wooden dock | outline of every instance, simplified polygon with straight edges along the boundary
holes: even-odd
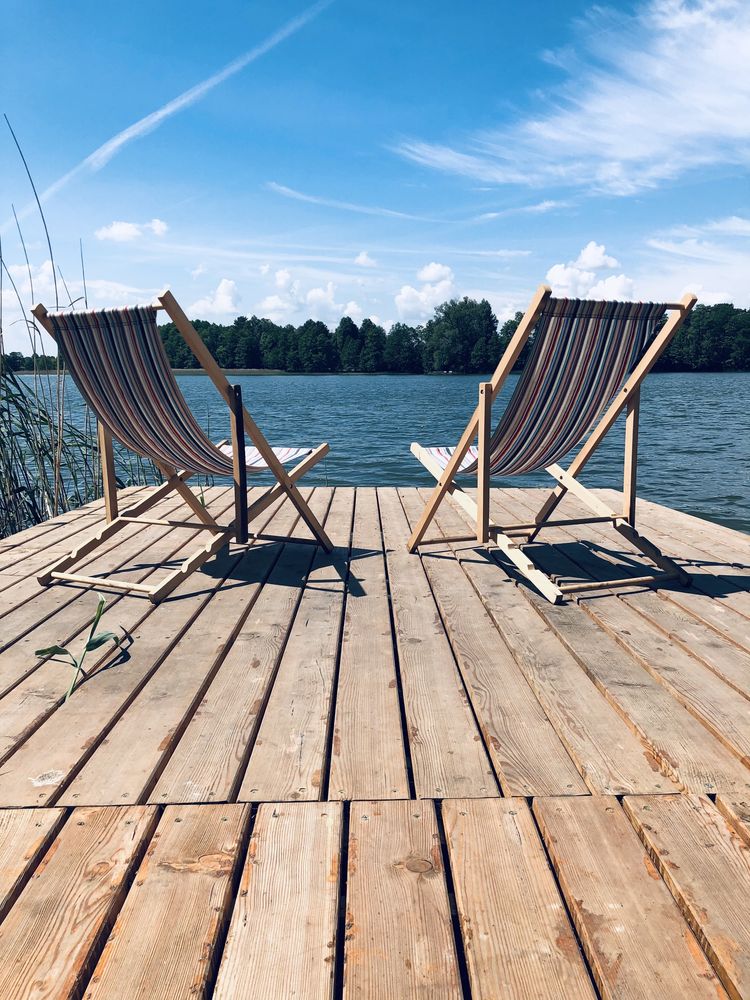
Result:
[[[157,607],[142,596],[111,594],[101,626],[127,635],[120,651],[104,647],[87,658],[88,678],[65,703],[70,669],[34,652],[55,643],[80,648],[97,605],[94,592],[71,584],[40,588],[35,574],[94,530],[102,511],[96,503],[0,542],[0,997],[4,1000],[54,998],[322,1000],[326,998],[644,998],[750,997],[750,537],[641,500],[637,514],[653,540],[691,572],[692,587],[655,590],[628,584],[644,567],[622,538],[601,525],[549,529],[534,550],[540,564],[564,582],[622,577],[622,584],[555,607],[514,581],[498,556],[468,543],[435,542],[411,557],[404,544],[425,497],[417,488],[315,488],[304,491],[337,547],[331,557],[316,548],[289,503],[266,511],[262,539],[214,559]],[[196,545],[191,529],[133,524],[85,564],[82,573],[154,582]],[[539,491],[512,489],[492,493],[495,518],[525,520],[540,501]],[[463,512],[446,502],[435,523],[442,538],[467,534]],[[232,491],[216,486],[204,494],[211,512],[231,517]],[[560,513],[576,518],[576,501],[567,498]],[[158,511],[163,518],[179,510],[172,501]]]

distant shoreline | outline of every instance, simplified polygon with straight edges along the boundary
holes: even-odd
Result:
[[[287,371],[278,369],[228,369],[222,369],[226,375],[244,376],[294,376],[315,377],[338,376],[361,376],[365,375],[409,377],[440,376],[462,376],[480,377],[491,373],[471,373],[447,371],[423,372],[398,372],[386,371],[366,372],[362,371],[344,372],[340,371],[320,372]],[[676,369],[664,370],[655,369],[651,374],[688,375],[725,375],[749,374],[747,369],[725,369],[703,370]],[[173,375],[188,376],[205,376],[207,373],[201,369],[172,368]],[[55,370],[18,370],[13,372],[17,376],[54,375]],[[514,369],[514,374],[518,374],[518,370]]]

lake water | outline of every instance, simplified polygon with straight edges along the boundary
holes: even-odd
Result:
[[[425,445],[455,445],[476,403],[479,377],[452,375],[424,376],[368,375],[267,375],[229,377],[242,386],[244,402],[273,445],[313,446],[328,440],[332,451],[303,481],[308,484],[357,485],[428,485],[433,481],[408,450],[414,439]],[[750,373],[654,374],[649,377],[642,393],[638,491],[641,496],[732,527],[750,531]],[[178,375],[178,381],[199,422],[216,441],[229,436],[228,409],[206,376]],[[587,466],[582,479],[589,486],[622,488],[622,418]],[[553,481],[544,472],[494,481],[497,486],[548,486]],[[67,406],[74,419],[82,412],[80,398],[71,382],[67,395]],[[514,375],[495,409],[498,415],[515,382]]]

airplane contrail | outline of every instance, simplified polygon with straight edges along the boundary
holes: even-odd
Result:
[[[306,25],[331,4],[334,0],[320,0],[292,19],[256,46],[205,80],[190,88],[155,111],[143,117],[105,142],[74,167],[47,187],[40,196],[42,202],[49,200],[75,177],[86,171],[95,172],[101,169],[127,144],[153,131],[171,116],[195,103],[219,85],[271,50]],[[20,218],[26,215],[36,206],[32,203],[19,214]]]

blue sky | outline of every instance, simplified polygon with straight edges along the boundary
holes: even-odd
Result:
[[[192,315],[224,321],[253,312],[282,322],[372,315],[384,323],[424,321],[440,301],[455,295],[487,296],[501,319],[524,307],[537,284],[547,280],[558,294],[672,299],[691,288],[704,300],[750,305],[750,8],[746,0],[663,0],[608,6],[539,0],[524,3],[362,0],[303,3],[133,1],[124,15],[97,0],[55,5],[47,0],[5,0],[0,92],[43,199],[57,262],[73,299],[82,294],[78,239],[83,239],[90,306],[146,301],[167,284]],[[31,206],[31,192],[5,123],[0,134],[0,222],[5,262],[26,304],[32,291],[10,205],[18,212],[31,263],[35,298],[54,304],[52,274],[42,228]],[[29,349],[17,302],[4,274],[3,317],[6,349]]]

